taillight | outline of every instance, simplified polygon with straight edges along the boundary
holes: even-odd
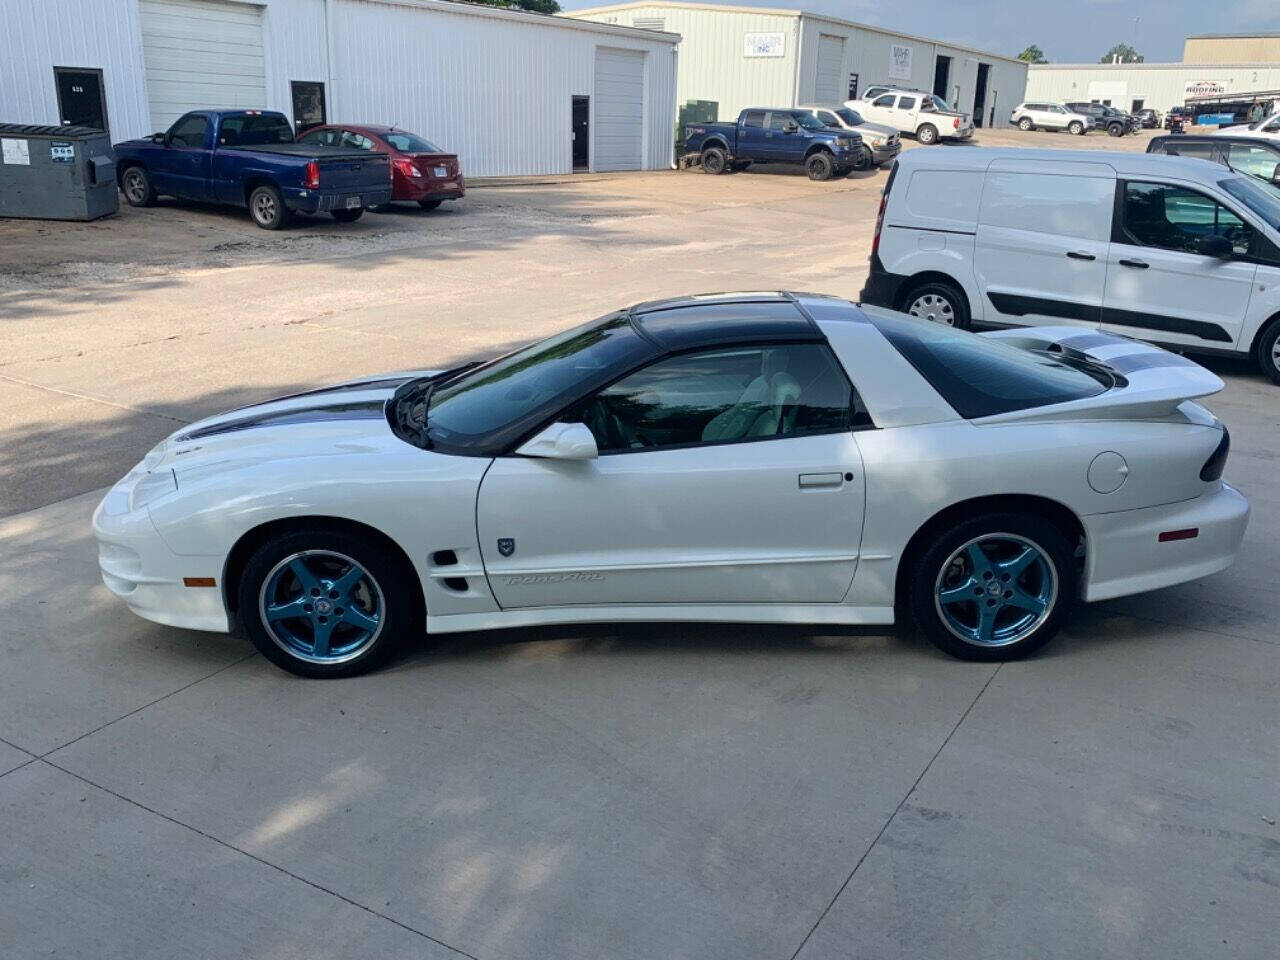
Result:
[[[960,117],[953,118],[953,129],[958,129],[960,123],[960,119]]]
[[[305,169],[304,180],[304,187],[308,189],[318,189],[320,184],[318,161],[312,160],[307,162]]]
[[[887,201],[888,192],[887,189],[882,193],[878,210],[871,249],[871,257],[877,256]]]
[[[408,158],[402,157],[398,157],[394,159],[394,166],[402,173],[407,176],[415,178],[421,178],[422,174],[420,170],[413,161]]]
[[[1210,457],[1203,466],[1199,475],[1202,481],[1211,482],[1221,479],[1229,451],[1230,445],[1230,437],[1228,431],[1224,424],[1222,431],[1222,439]]]

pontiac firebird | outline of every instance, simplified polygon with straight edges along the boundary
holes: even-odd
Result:
[[[401,644],[423,634],[528,625],[615,621],[706,621],[879,626],[912,619],[937,646],[958,657],[985,661],[1025,656],[1049,641],[1076,600],[1094,601],[1182,583],[1227,568],[1242,541],[1250,510],[1244,497],[1221,479],[1230,439],[1223,424],[1193,400],[1223,389],[1218,377],[1187,359],[1128,339],[1077,327],[1044,327],[974,334],[826,297],[782,292],[690,297],[636,305],[482,364],[360,380],[251,406],[189,425],[158,445],[108,493],[93,515],[104,582],[138,615],[175,627],[228,632],[240,625],[262,654],[285,669],[307,676],[346,676],[382,664]]]

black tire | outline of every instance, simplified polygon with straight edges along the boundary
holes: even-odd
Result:
[[[941,323],[960,329],[968,329],[970,325],[970,315],[967,299],[958,286],[944,281],[930,281],[910,288],[903,298],[900,307],[901,311],[924,320]]]
[[[334,678],[358,675],[384,665],[410,636],[423,633],[418,590],[401,561],[384,547],[344,530],[318,526],[281,534],[267,541],[249,558],[239,582],[238,613],[243,629],[260,653],[276,665],[299,676],[314,678]],[[277,640],[267,623],[264,609],[273,603],[266,595],[278,572],[288,578],[290,559],[302,554],[315,569],[328,556],[341,557],[332,567],[339,580],[343,561],[352,561],[364,569],[356,587],[377,615],[378,627],[370,641],[338,659],[322,663],[306,658],[305,650],[293,650],[284,639]],[[347,639],[356,627],[333,615],[344,608],[330,605],[332,640]],[[317,627],[310,613],[280,623],[301,623],[300,632]],[[307,600],[301,579],[294,578],[299,600]],[[318,603],[327,599],[324,593],[319,594]],[[342,603],[342,598],[334,598],[330,604]],[[351,602],[366,602],[358,598]]]
[[[290,212],[285,205],[278,189],[271,185],[263,185],[254,189],[250,194],[248,204],[251,217],[256,225],[265,230],[276,230],[286,226],[290,219]]]
[[[717,146],[705,148],[701,155],[701,161],[703,172],[712,175],[719,175],[725,173],[728,168],[728,158],[725,150]]]
[[[1264,330],[1258,339],[1255,351],[1255,358],[1264,374],[1275,383],[1280,385],[1280,318],[1276,318]]]
[[[1113,123],[1108,126],[1108,134],[1113,137],[1119,137],[1123,135],[1125,131],[1125,129],[1123,125],[1117,123]]]
[[[925,145],[931,145],[938,142],[939,137],[937,128],[932,125],[927,123],[918,128],[916,134],[918,142]]]
[[[155,204],[156,194],[149,173],[141,166],[134,165],[125,169],[121,176],[121,190],[128,204],[135,207],[147,207]]]
[[[817,181],[825,181],[831,178],[835,170],[835,166],[831,156],[822,150],[809,156],[805,162],[805,169],[810,180]]]
[[[331,212],[334,219],[344,223],[357,221],[365,213],[363,208],[347,209],[335,210]]]
[[[434,210],[441,206],[444,201],[436,199],[438,200],[422,200],[418,201],[418,205],[424,210]]]
[[[1033,124],[1030,118],[1024,117],[1017,123],[1020,129],[1025,132],[1033,129]]]
[[[1079,578],[1072,546],[1056,526],[1038,515],[1014,512],[993,512],[972,517],[933,534],[914,556],[906,583],[908,608],[917,626],[940,649],[960,659],[989,662],[1019,659],[1038,651],[1053,637],[1076,600]],[[1034,557],[1022,569],[1016,564],[1029,553]],[[990,642],[978,642],[976,636],[990,636]]]
[[[1068,131],[1073,135],[1084,135],[1084,125],[1079,121],[1072,121],[1068,126]]]

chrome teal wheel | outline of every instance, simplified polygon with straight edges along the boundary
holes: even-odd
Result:
[[[384,625],[386,602],[380,585],[364,567],[345,554],[322,550],[308,550],[287,555],[275,565],[264,579],[259,598],[259,614],[264,628],[274,643],[291,656],[313,664],[339,664],[354,660],[376,643]]]
[[[985,648],[1003,647],[1015,644],[1034,633],[1050,616],[1058,599],[1059,585],[1055,566],[1046,551],[1031,539],[1012,533],[991,533],[970,540],[956,549],[942,566],[935,584],[935,606],[942,624],[953,635],[966,643]]]

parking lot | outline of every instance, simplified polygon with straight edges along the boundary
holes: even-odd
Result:
[[[1280,391],[1246,362],[1206,360],[1228,386],[1206,404],[1230,426],[1234,444],[1225,477],[1249,496],[1255,514],[1233,569],[1179,588],[1080,608],[1051,648],[1028,661],[993,666],[951,660],[918,637],[816,628],[654,625],[518,630],[429,641],[384,672],[332,683],[298,680],[262,660],[245,639],[162,628],[134,617],[101,585],[88,516],[104,490],[163,435],[214,411],[344,378],[487,356],[629,303],[688,292],[786,288],[856,297],[863,282],[883,170],[818,184],[787,170],[713,176],[681,171],[473,184],[462,203],[368,215],[355,224],[302,220],[279,234],[257,230],[243,212],[164,204],[88,224],[0,221],[0,769],[0,939],[5,957],[502,958],[1185,958],[1274,956],[1280,875],[1280,519]],[[979,130],[982,144],[1141,150],[1151,134],[1115,138]]]

